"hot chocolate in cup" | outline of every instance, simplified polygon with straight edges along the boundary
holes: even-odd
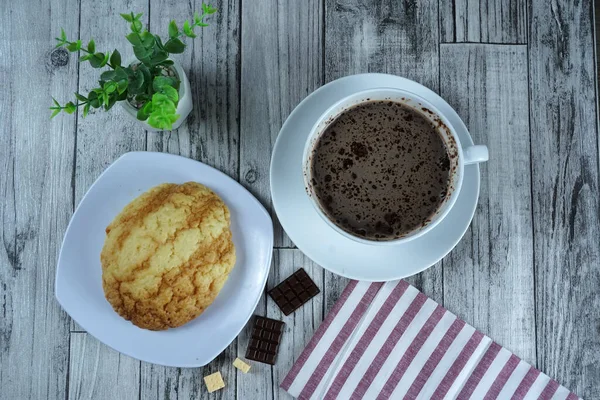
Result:
[[[305,146],[303,158],[303,168],[306,191],[318,214],[338,233],[356,241],[384,245],[403,243],[423,235],[437,225],[453,207],[461,187],[465,165],[488,160],[487,146],[470,146],[462,149],[458,136],[448,121],[433,105],[414,93],[393,88],[378,88],[359,92],[347,97],[330,107],[319,119],[312,129]]]

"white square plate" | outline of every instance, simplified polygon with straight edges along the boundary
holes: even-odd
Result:
[[[67,229],[59,257],[56,279],[56,297],[67,313],[89,333],[116,350],[140,360],[168,366],[195,367],[207,364],[228,346],[239,333],[251,316],[263,292],[271,262],[273,241],[273,230],[271,218],[262,205],[241,185],[220,171],[199,162],[170,154],[145,152],[132,152],[124,155],[110,165],[91,187],[77,208]],[[231,226],[237,257],[237,262],[222,290],[212,305],[196,319],[180,327],[158,332],[141,329],[119,316],[105,298],[102,288],[100,254],[105,238],[105,228],[126,204],[145,191],[161,183],[183,183],[188,181],[196,181],[212,189],[224,200],[231,212]]]

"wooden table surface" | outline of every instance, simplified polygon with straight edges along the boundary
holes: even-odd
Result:
[[[592,0],[405,0],[401,1],[343,0],[216,1],[219,12],[179,58],[190,77],[195,104],[187,123],[174,132],[148,133],[127,118],[119,108],[87,117],[62,115],[49,121],[51,95],[64,102],[77,90],[85,92],[95,84],[99,73],[62,49],[54,49],[54,38],[63,26],[70,38],[95,39],[98,50],[131,50],[124,37],[128,28],[117,14],[128,11],[143,12],[151,30],[165,35],[169,19],[188,19],[201,4],[174,0],[129,0],[122,6],[108,0],[20,1],[0,3],[0,207],[0,399],[169,399],[180,398],[269,399],[290,398],[277,386],[347,282],[323,270],[296,249],[277,222],[273,263],[268,283],[269,288],[302,265],[322,289],[322,294],[290,317],[283,317],[270,299],[262,299],[255,313],[285,320],[287,326],[277,366],[254,364],[250,376],[239,373],[230,363],[247,348],[248,327],[217,359],[202,369],[167,368],[138,361],[109,349],[72,322],[54,298],[54,277],[59,246],[74,209],[99,174],[121,154],[134,150],[169,152],[205,162],[236,178],[270,208],[268,168],[271,150],[281,125],[294,107],[316,88],[339,77],[362,72],[384,72],[412,78],[439,93],[459,112],[476,142],[488,144],[492,160],[482,166],[479,204],[471,227],[457,247],[439,263],[409,281],[462,318],[586,399],[600,397],[600,233],[598,128],[593,6]],[[222,372],[228,387],[209,396],[201,378],[217,370]]]

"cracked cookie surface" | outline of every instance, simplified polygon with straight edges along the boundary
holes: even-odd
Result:
[[[236,257],[230,229],[230,213],[221,198],[205,186],[194,182],[182,184],[161,184],[140,195],[125,207],[106,229],[106,238],[101,254],[103,288],[107,299],[117,313],[141,328],[153,330],[162,330],[180,326],[199,316],[214,300],[223,286],[235,263]]]

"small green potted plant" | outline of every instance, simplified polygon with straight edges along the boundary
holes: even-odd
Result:
[[[181,30],[174,20],[169,23],[168,30],[169,38],[163,42],[160,37],[145,30],[141,21],[142,14],[120,14],[130,24],[131,32],[125,37],[132,45],[136,59],[129,63],[123,64],[118,49],[111,52],[97,52],[94,40],[90,40],[87,47],[83,47],[81,40],[69,41],[63,29],[59,38],[57,47],[64,47],[71,52],[83,52],[79,62],[88,61],[93,68],[109,68],[100,74],[99,87],[92,89],[87,96],[75,92],[76,102],[70,101],[63,105],[54,99],[51,118],[63,111],[69,114],[75,113],[78,107],[83,107],[83,117],[87,116],[91,108],[108,110],[118,102],[122,105],[128,115],[144,124],[147,130],[156,131],[177,129],[192,111],[192,99],[189,81],[180,64],[169,57],[173,54],[183,53],[185,45],[180,38],[184,36],[195,38],[194,28],[209,26],[204,21],[205,17],[218,11],[209,5],[202,4],[202,14],[195,13],[191,21],[185,21]]]

